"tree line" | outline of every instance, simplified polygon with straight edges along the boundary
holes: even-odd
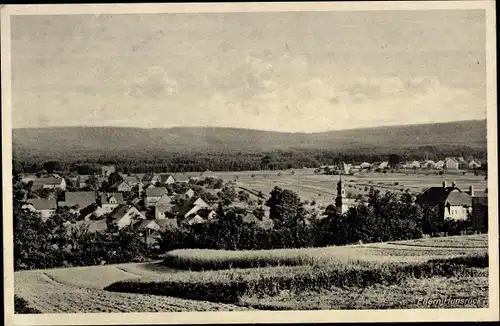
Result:
[[[422,160],[428,158],[432,160],[438,160],[450,156],[474,157],[480,159],[486,159],[486,149],[461,146],[442,145],[444,146],[423,146],[404,148],[358,148],[349,150],[301,149],[262,151],[209,150],[166,152],[159,150],[151,150],[123,152],[92,152],[80,151],[76,153],[32,153],[17,151],[13,152],[13,164],[15,171],[27,173],[36,173],[43,169],[54,171],[70,171],[86,175],[100,173],[100,165],[114,164],[119,172],[127,173],[168,172],[176,173],[181,172],[192,172],[209,170],[220,171],[276,170],[307,167],[311,168],[323,165],[336,164],[342,161],[347,162],[366,162],[388,161],[394,165],[409,160]]]

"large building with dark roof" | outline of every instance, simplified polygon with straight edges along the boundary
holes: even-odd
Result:
[[[424,207],[437,209],[440,219],[466,220],[472,212],[473,205],[472,203],[474,194],[474,190],[473,186],[470,186],[468,191],[463,191],[457,187],[454,182],[449,188],[444,181],[441,187],[431,187],[424,191],[421,195],[417,197],[416,202]]]

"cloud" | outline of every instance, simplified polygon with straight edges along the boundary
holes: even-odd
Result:
[[[177,81],[171,77],[169,75],[163,67],[157,66],[152,66],[145,71],[137,75],[132,81],[129,90],[128,95],[139,98],[147,97],[150,98],[156,98],[173,97],[177,95],[179,91],[179,87]]]

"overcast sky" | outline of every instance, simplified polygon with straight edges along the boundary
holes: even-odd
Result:
[[[221,126],[297,132],[311,132],[372,126],[480,119],[486,118],[485,11],[409,11],[321,12],[123,15],[11,16],[12,54],[13,127],[98,126],[170,127],[175,126]]]

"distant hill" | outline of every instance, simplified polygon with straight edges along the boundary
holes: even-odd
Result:
[[[397,148],[423,146],[464,146],[477,149],[486,149],[486,120],[475,120],[443,123],[366,128],[316,133],[288,133],[231,128],[203,127],[180,127],[160,129],[149,129],[114,127],[74,127],[13,129],[13,142],[14,152],[31,153],[43,153],[129,151],[149,149],[159,149],[163,151],[196,150],[262,150],[302,148],[311,149]]]

